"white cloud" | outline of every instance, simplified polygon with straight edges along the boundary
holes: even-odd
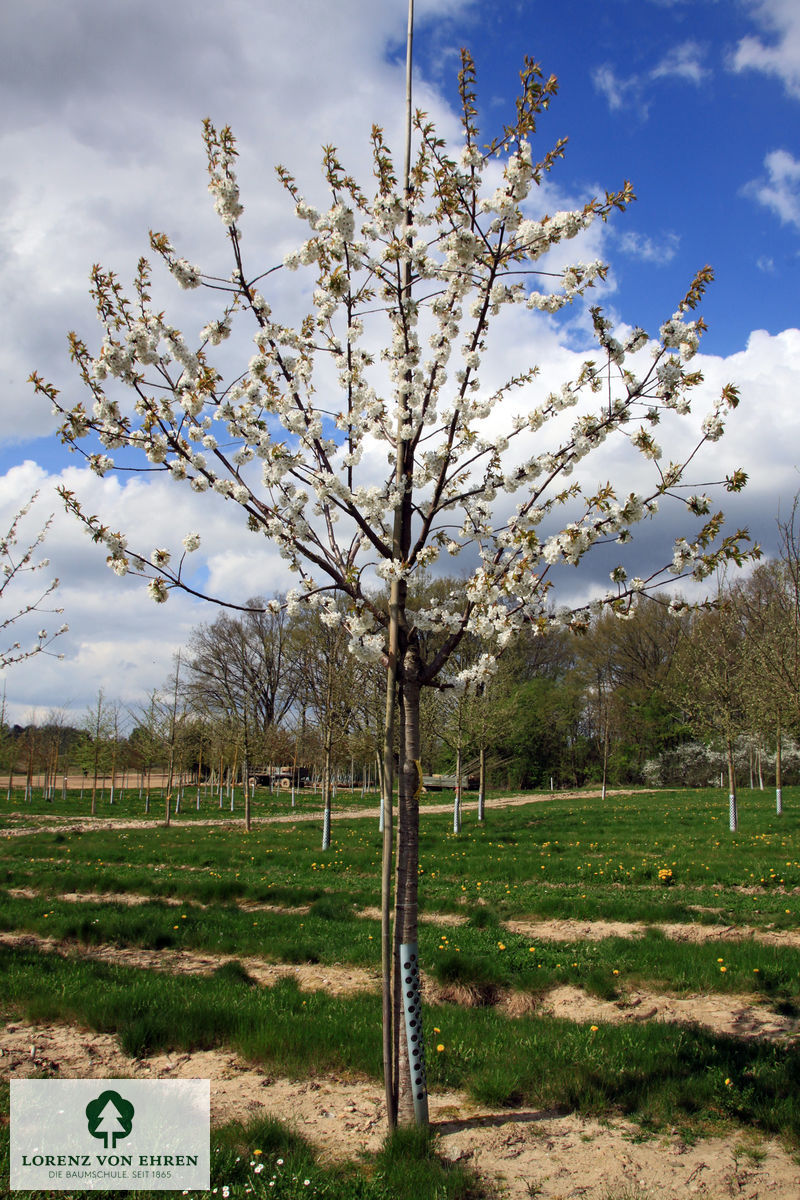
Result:
[[[673,47],[648,71],[633,74],[625,78],[620,77],[609,62],[593,70],[592,79],[595,87],[606,99],[612,111],[635,110],[640,119],[645,120],[649,116],[648,86],[660,80],[676,79],[699,86],[711,73],[703,62],[706,52],[704,47],[690,40]]]
[[[606,99],[612,112],[618,111],[627,107],[631,101],[636,101],[637,106],[641,105],[640,93],[641,89],[641,78],[635,75],[624,80],[618,76],[611,65],[607,63],[593,70],[592,79],[596,88]]]
[[[75,0],[66,6],[31,0],[5,13],[0,44],[0,112],[14,116],[0,127],[0,302],[4,315],[4,334],[0,348],[0,437],[6,444],[49,434],[56,426],[46,406],[33,400],[27,378],[34,368],[63,387],[77,380],[67,363],[66,334],[72,327],[96,343],[98,330],[86,283],[93,262],[117,271],[127,285],[140,254],[148,252],[147,230],[164,229],[183,253],[212,272],[230,274],[225,234],[207,195],[201,121],[206,116],[231,125],[239,140],[247,260],[254,268],[272,266],[301,235],[273,166],[283,160],[307,193],[320,192],[322,145],[334,144],[357,179],[371,176],[370,131],[373,120],[384,125],[388,142],[402,154],[404,65],[393,52],[405,42],[406,0],[341,0],[335,4],[304,0],[282,6],[239,0],[223,22],[212,0],[110,5],[104,0]],[[457,127],[451,111],[425,79],[417,78],[415,102],[429,113],[449,139]],[[425,0],[417,14],[420,34],[427,20],[469,8],[473,0]]]
[[[731,61],[732,69],[738,72],[750,69],[760,71],[779,78],[789,94],[800,98],[800,8],[795,0],[755,0],[750,6],[753,18],[764,26],[769,40],[754,36],[744,37],[738,44]]]
[[[703,65],[705,50],[697,43],[693,41],[687,41],[671,49],[657,65],[649,72],[649,78],[653,80],[664,78],[678,78],[699,86],[710,74],[709,69]]]
[[[792,224],[800,227],[800,160],[784,149],[780,149],[771,152],[765,157],[764,164],[766,171],[766,177],[752,181],[745,186],[744,193],[775,213],[783,224]]]
[[[678,250],[680,243],[680,236],[672,232],[667,233],[658,239],[633,231],[626,231],[617,235],[615,242],[617,248],[625,254],[643,261],[664,264],[672,261]]]

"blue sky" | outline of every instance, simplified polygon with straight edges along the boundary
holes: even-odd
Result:
[[[240,175],[248,211],[247,242],[271,266],[299,239],[271,167],[283,160],[312,191],[323,143],[335,143],[357,176],[368,170],[368,132],[375,119],[398,147],[402,121],[405,0],[298,0],[292,5],[235,0],[221,7],[206,0],[117,0],[29,0],[4,12],[0,65],[0,173],[5,200],[0,217],[0,298],[4,313],[0,365],[0,525],[38,488],[38,516],[57,512],[48,547],[70,631],[61,641],[65,661],[42,660],[8,669],[6,682],[16,718],[62,704],[79,713],[100,687],[133,705],[168,674],[171,654],[212,611],[182,598],[155,610],[139,585],[112,577],[100,553],[61,511],[52,487],[63,481],[83,492],[91,509],[165,539],[177,518],[196,524],[193,510],[165,511],[163,496],[146,481],[88,478],[58,445],[52,419],[25,382],[34,367],[77,400],[80,391],[66,355],[65,331],[75,327],[91,339],[95,325],[85,283],[95,260],[129,277],[152,229],[165,229],[191,260],[214,261],[225,249],[206,191],[200,125],[204,116],[232,125],[241,143]],[[710,262],[717,277],[701,310],[710,328],[703,342],[703,368],[714,382],[736,381],[744,398],[719,455],[750,472],[752,484],[730,509],[733,524],[747,524],[768,549],[775,545],[775,515],[787,511],[798,485],[800,350],[800,8],[794,0],[496,0],[418,0],[415,97],[448,135],[454,132],[459,47],[468,46],[476,59],[481,122],[488,139],[511,113],[522,57],[528,53],[559,78],[560,92],[538,130],[540,154],[559,136],[569,136],[566,159],[554,169],[547,201],[575,204],[631,178],[639,200],[604,229],[596,247],[612,268],[602,301],[617,320],[655,330],[673,311],[697,268]],[[288,585],[267,556],[258,561],[224,512],[204,517],[207,575],[219,586],[248,594]],[[586,348],[586,325],[572,314],[532,345],[546,369],[558,371],[568,352]]]
[[[798,322],[800,231],[800,16],[795,5],[712,0],[666,3],[649,0],[607,0],[603,3],[533,3],[495,5],[488,21],[485,4],[444,23],[420,46],[423,67],[451,99],[454,61],[452,32],[455,26],[474,54],[486,126],[509,113],[521,54],[530,54],[559,79],[560,93],[540,131],[542,141],[567,134],[570,145],[557,177],[591,189],[617,187],[625,177],[632,180],[639,200],[616,226],[619,236],[610,256],[620,285],[616,303],[623,318],[652,327],[697,268],[710,262],[718,279],[703,307],[710,328],[703,348],[723,356],[742,348],[754,327],[776,333]],[[787,25],[785,69],[780,73],[781,15]],[[772,50],[775,70],[765,71]]]

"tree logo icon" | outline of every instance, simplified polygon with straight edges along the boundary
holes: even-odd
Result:
[[[128,1136],[132,1128],[135,1107],[114,1090],[106,1090],[88,1104],[85,1111],[88,1123],[89,1132],[95,1137],[103,1140],[105,1149],[114,1149],[118,1138]]]

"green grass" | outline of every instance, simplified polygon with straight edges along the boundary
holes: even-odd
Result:
[[[718,791],[668,792],[613,798],[604,807],[598,799],[554,800],[521,808],[491,809],[483,829],[467,811],[463,833],[453,836],[449,814],[422,812],[420,900],[427,911],[470,911],[478,903],[488,903],[501,916],[691,922],[797,927],[800,907],[800,860],[797,849],[800,830],[800,789],[786,789],[784,817],[777,818],[770,793],[746,792],[741,797],[741,832],[732,836],[727,829],[727,810]],[[184,820],[167,829],[154,822],[153,829],[36,834],[7,840],[4,877],[7,886],[30,886],[61,891],[129,891],[209,902],[238,898],[293,905],[312,902],[326,892],[338,893],[360,906],[377,903],[380,839],[375,818],[334,823],[332,850],[321,852],[321,821],[257,826],[246,836],[240,822],[208,827]],[[664,866],[673,870],[674,887],[660,886],[657,872]]]
[[[247,1196],[262,1200],[370,1200],[482,1200],[487,1194],[472,1173],[460,1165],[447,1164],[437,1156],[433,1134],[414,1131],[390,1137],[376,1155],[363,1156],[360,1162],[325,1163],[304,1137],[276,1119],[267,1117],[244,1123],[236,1122],[211,1130],[211,1194],[223,1195],[226,1188],[231,1200],[243,1200]],[[0,1110],[3,1116],[3,1135],[0,1139],[0,1178],[8,1180],[8,1084],[0,1094]],[[44,1200],[71,1200],[72,1193],[65,1191],[20,1192],[16,1195]],[[164,1191],[137,1190],[136,1195],[143,1200],[163,1200]],[[93,1191],[100,1200],[119,1200],[119,1191]],[[189,1193],[195,1197],[209,1193]]]
[[[794,850],[798,821],[790,791],[784,817],[778,819],[758,792],[741,804],[754,829],[734,836],[719,829],[717,794],[684,792],[614,798],[603,813],[599,800],[585,798],[494,810],[484,830],[474,822],[455,838],[443,814],[423,813],[420,892],[423,910],[455,911],[469,920],[459,928],[421,924],[420,941],[425,967],[441,981],[542,991],[556,983],[574,983],[602,996],[613,996],[621,985],[643,984],[674,990],[763,991],[789,1012],[800,994],[800,952],[749,941],[690,944],[657,937],[552,943],[510,933],[501,922],[513,918],[627,919],[652,923],[697,921],[782,929],[798,927],[800,872]],[[334,825],[334,845],[323,854],[313,823],[259,826],[247,836],[239,826],[182,826],[31,834],[7,839],[0,881],[8,887],[34,887],[36,898],[5,897],[0,927],[80,941],[261,956],[277,961],[335,963],[377,967],[379,951],[378,923],[356,916],[360,908],[378,903],[379,835],[373,820]],[[61,892],[96,894],[127,892],[153,897],[149,904],[123,905],[60,900]],[[248,903],[308,907],[300,914],[247,909]],[[657,870],[667,863],[678,881],[669,888],[659,883]],[[580,874],[593,863],[593,881]]]
[[[420,924],[422,967],[443,983],[466,984],[490,1001],[500,987],[540,992],[565,982],[610,999],[634,986],[672,992],[757,992],[783,1013],[796,1015],[800,1006],[800,951],[747,940],[694,943],[667,939],[654,928],[644,938],[557,943],[511,933],[505,921],[563,918],[719,924],[796,930],[800,913],[800,789],[785,789],[783,818],[775,816],[772,793],[742,792],[738,834],[727,830],[727,798],[719,791],[682,791],[611,797],[605,804],[584,795],[505,809],[488,806],[485,828],[467,808],[463,832],[454,836],[450,815],[422,811],[419,897],[423,912],[459,913],[464,924]],[[152,825],[141,829],[44,830],[5,838],[0,887],[34,889],[34,897],[3,895],[1,925],[83,945],[110,944],[378,968],[378,923],[358,914],[379,901],[380,838],[375,817],[334,822],[332,849],[320,851],[321,820],[258,825],[247,835],[239,818],[204,827],[185,812],[166,829],[154,804]],[[490,1005],[477,1010],[450,1004],[427,1010],[431,1086],[464,1087],[484,1103],[554,1107],[599,1115],[626,1113],[651,1129],[679,1123],[696,1130],[740,1122],[800,1143],[798,1047],[725,1039],[695,1029],[653,1024],[590,1027],[546,1018],[509,1019]],[[230,963],[204,976],[175,976],[20,950],[3,952],[0,1000],[5,1010],[36,1020],[65,1020],[116,1033],[131,1053],[225,1045],[278,1073],[345,1071],[380,1077],[379,1001],[374,994],[335,998],[302,992],[286,981],[271,990],[257,986],[243,963]],[[110,904],[102,898],[124,891],[149,898],[143,905]],[[73,903],[60,898],[70,890],[97,897]],[[672,887],[658,881],[664,866],[674,872]],[[257,903],[305,911],[258,910]]]
[[[717,1036],[697,1028],[659,1024],[593,1026],[543,1017],[508,1018],[496,1011],[441,1005],[426,1007],[425,1018],[429,1033],[428,1074],[432,1088],[467,1089],[477,1101],[495,1106],[532,1106],[604,1117],[622,1113],[655,1130],[686,1122],[708,1129],[735,1122],[800,1144],[800,1047]],[[102,1032],[115,1032],[126,1052],[137,1057],[168,1050],[185,1052],[223,1045],[265,1070],[294,1077],[340,1072],[381,1079],[380,1002],[377,996],[334,997],[321,992],[303,993],[291,979],[270,988],[254,988],[250,980],[232,972],[188,977],[52,956],[44,958],[34,950],[0,948],[0,1006],[32,1021],[67,1021]]]
[[[57,788],[51,801],[45,798],[40,788],[34,789],[30,799],[26,798],[24,787],[15,787],[9,800],[6,788],[0,794],[0,823],[4,826],[18,824],[20,817],[87,819],[91,817],[91,782],[82,790],[70,789],[64,799],[61,789]],[[244,801],[241,785],[235,789],[232,808],[228,791],[224,792],[221,805],[218,791],[204,786],[199,788],[199,808],[197,785],[187,785],[177,810],[177,788],[173,789],[170,817],[181,823],[212,819],[241,822],[244,817]],[[151,788],[148,809],[146,791],[141,794],[138,786],[115,789],[113,804],[110,798],[110,788],[98,789],[96,797],[96,817],[116,820],[131,819],[152,821],[154,825],[165,820],[165,788]],[[296,790],[294,806],[288,790],[257,787],[251,801],[251,814],[254,818],[314,812],[322,807],[320,790]],[[352,792],[348,789],[338,789],[333,803],[340,808],[376,807],[379,795],[373,790],[363,795],[359,787]]]
[[[480,921],[457,928],[424,924],[420,929],[420,949],[426,970],[441,982],[541,992],[557,984],[572,984],[609,999],[623,987],[643,984],[676,992],[762,992],[784,1005],[800,1001],[800,949],[761,944],[752,940],[691,943],[667,939],[653,928],[642,938],[607,937],[596,941],[547,942],[508,932],[499,924],[484,925]],[[5,896],[0,909],[0,930],[29,932],[86,945],[134,946],[155,951],[177,949],[256,956],[277,962],[343,964],[378,969],[380,962],[380,929],[378,921],[354,917],[352,907],[340,897],[322,896],[305,915],[244,909],[226,904],[203,909],[191,904],[172,906],[159,901],[129,906],[87,901],[75,902]]]
[[[60,787],[56,788],[51,799],[46,799],[42,789],[34,788],[28,800],[24,786],[15,786],[9,799],[7,787],[0,791],[0,827],[18,824],[20,817],[59,819],[88,819],[91,815],[91,781],[82,789],[69,789],[65,798]],[[191,784],[185,786],[179,808],[177,805],[177,786],[172,791],[171,818],[180,823],[211,819],[240,823],[244,817],[244,799],[241,785],[235,789],[232,808],[229,792],[225,789],[220,803],[219,789]],[[150,789],[148,807],[146,790],[136,786],[116,787],[112,804],[109,786],[96,790],[95,816],[99,818],[149,820],[155,825],[164,821],[166,788],[160,787]],[[293,805],[290,789],[259,787],[254,789],[251,801],[251,814],[254,819],[294,814],[301,815],[321,811],[322,803],[320,788],[296,789]],[[333,797],[333,807],[341,809],[377,809],[380,794],[373,788],[363,792],[358,784],[352,791],[347,787],[338,787]],[[425,793],[421,799],[422,807],[453,802],[454,792],[446,791]],[[475,795],[465,791],[463,795],[467,801]]]

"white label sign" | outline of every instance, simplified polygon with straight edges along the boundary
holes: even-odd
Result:
[[[12,1190],[207,1190],[210,1186],[210,1084],[208,1080],[47,1080],[10,1079],[10,1185]]]

